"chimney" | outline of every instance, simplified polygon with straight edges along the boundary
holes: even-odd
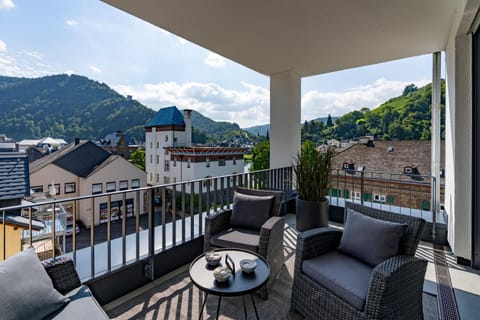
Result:
[[[192,123],[191,116],[192,110],[188,109],[185,109],[184,112],[185,131],[186,137],[186,145],[187,147],[191,147],[192,143]]]
[[[80,139],[79,138],[75,138],[74,143],[75,141],[75,146],[79,144],[80,143]]]

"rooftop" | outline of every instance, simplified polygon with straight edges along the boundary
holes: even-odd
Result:
[[[185,126],[184,118],[181,112],[177,108],[176,106],[171,106],[165,108],[159,109],[155,115],[146,125],[146,127],[167,126]]]

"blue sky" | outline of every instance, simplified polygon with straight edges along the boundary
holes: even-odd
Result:
[[[34,77],[62,73],[75,73],[105,83],[122,94],[131,94],[136,99],[153,109],[171,105],[194,109],[215,120],[234,121],[245,127],[269,122],[269,78],[125,13],[97,0],[78,0],[72,1],[56,0],[42,1],[20,0],[0,0],[0,75]],[[406,84],[414,83],[420,86],[431,82],[431,55],[417,57],[310,77],[302,79],[302,120],[332,115],[340,115],[363,107],[374,108],[386,100],[401,93]]]

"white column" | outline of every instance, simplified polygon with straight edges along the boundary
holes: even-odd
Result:
[[[279,73],[270,75],[270,168],[279,168],[291,165],[294,157],[300,149],[301,129],[301,80],[300,76],[290,71],[286,71]]]
[[[432,181],[432,201],[431,201],[433,217],[433,222],[435,222],[439,212],[440,212],[440,145],[441,141],[440,118],[441,111],[440,107],[441,89],[441,64],[440,60],[441,56],[441,52],[434,52],[432,59],[433,63],[432,86],[432,104],[431,121],[432,125],[431,146],[431,173],[436,182],[434,185]],[[433,237],[435,237],[435,223],[433,229]]]

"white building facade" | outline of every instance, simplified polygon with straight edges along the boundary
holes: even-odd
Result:
[[[220,176],[243,172],[245,163],[243,156],[246,151],[246,148],[206,147],[191,147],[192,135],[191,110],[184,110],[183,116],[176,106],[160,109],[154,117],[146,126],[146,161],[147,183],[151,185],[174,183],[210,177]],[[195,192],[198,192],[197,186]]]

